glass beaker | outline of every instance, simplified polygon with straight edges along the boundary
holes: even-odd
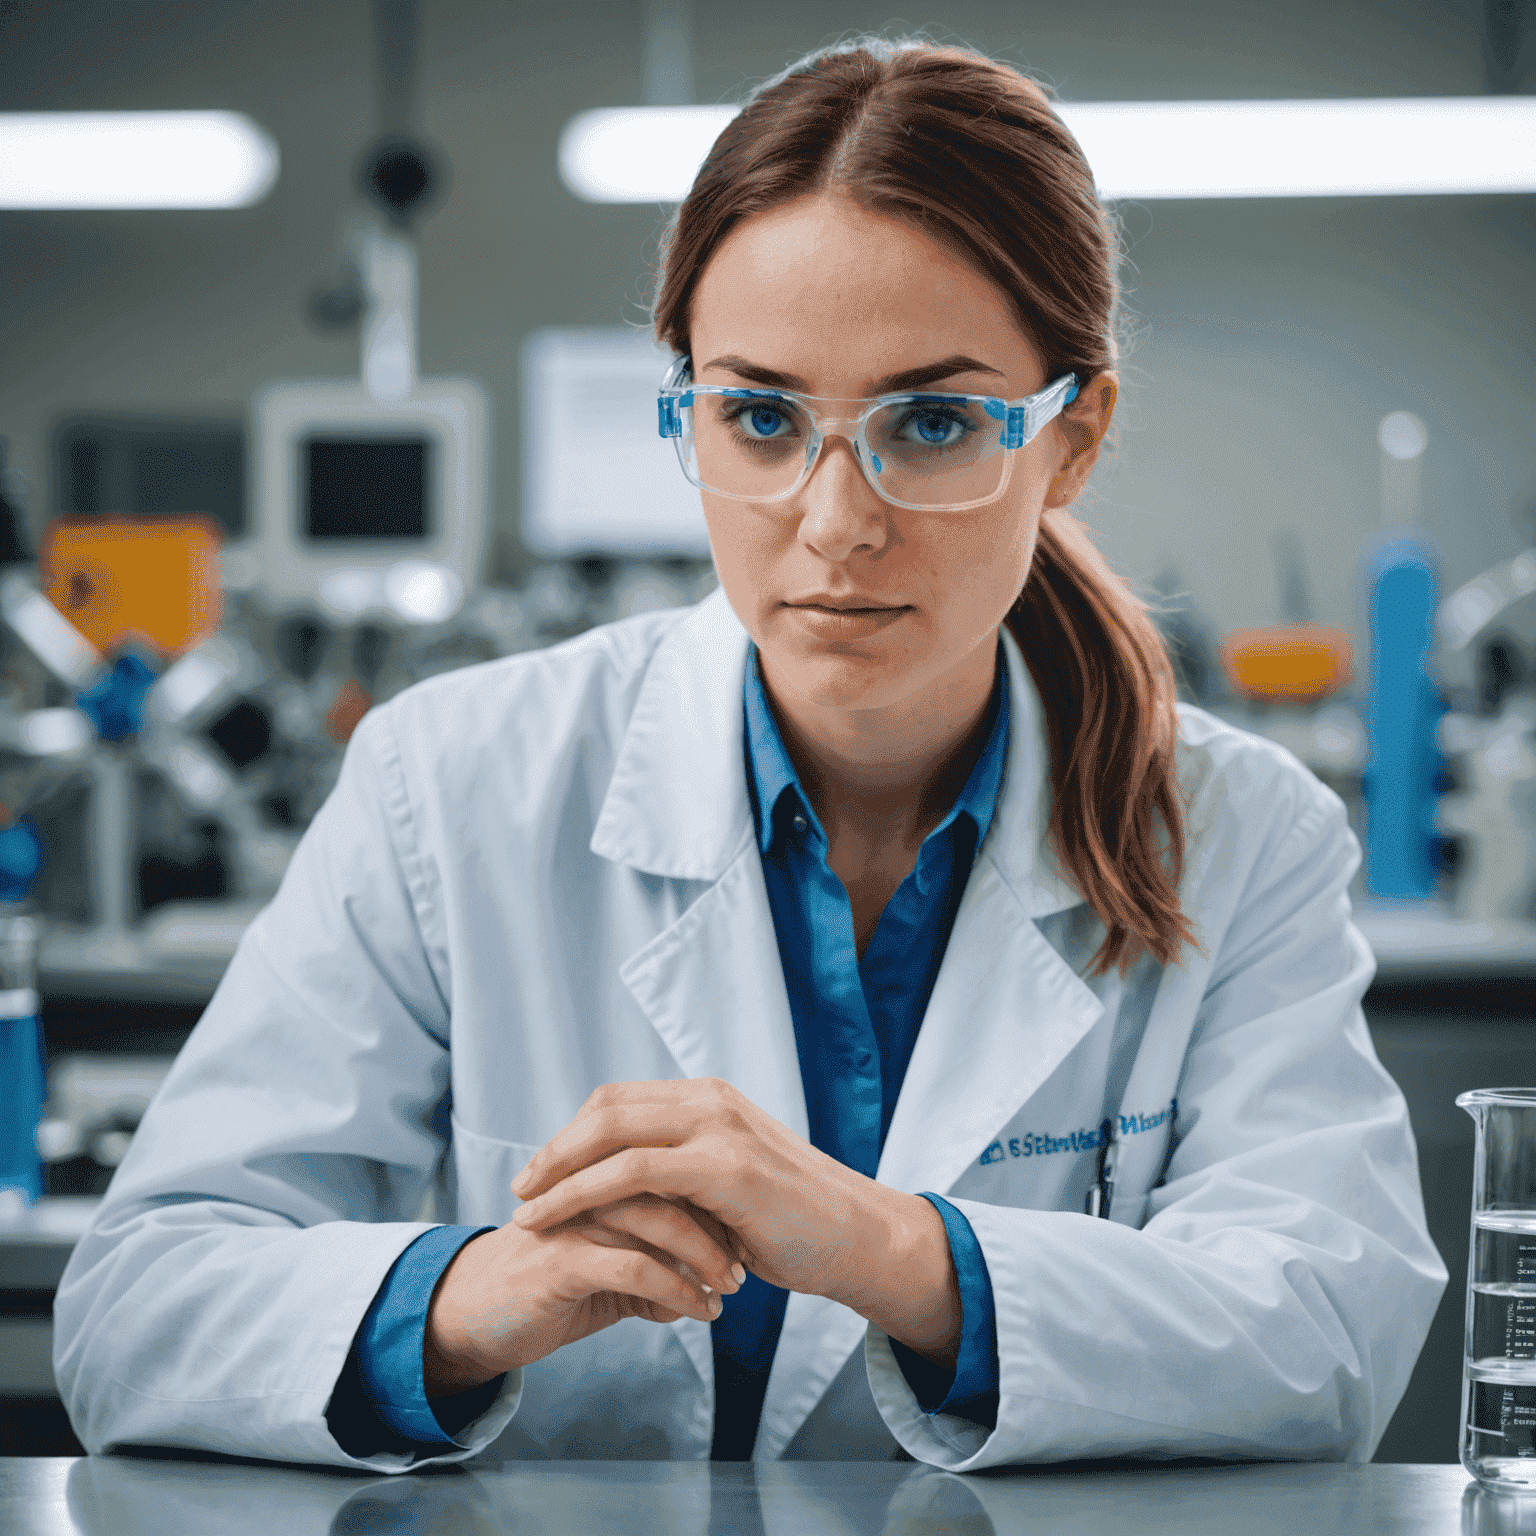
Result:
[[[1477,1124],[1467,1300],[1460,1456],[1465,1469],[1486,1488],[1536,1491],[1536,1088],[1475,1089],[1455,1099]]]

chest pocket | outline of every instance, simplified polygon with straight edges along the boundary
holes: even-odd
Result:
[[[456,1221],[468,1225],[503,1225],[521,1203],[511,1192],[510,1183],[540,1149],[538,1145],[510,1142],[484,1136],[467,1128],[455,1116],[452,1121],[452,1154],[455,1188]]]

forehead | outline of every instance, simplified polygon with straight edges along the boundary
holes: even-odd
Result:
[[[1038,386],[1039,363],[1008,298],[999,287],[949,247],[905,221],[868,211],[842,197],[818,194],[752,217],[737,225],[708,262],[695,289],[690,317],[690,347],[698,367],[727,352],[820,383],[817,392],[852,392],[855,379],[875,378],[961,352],[1002,371],[1020,395]]]

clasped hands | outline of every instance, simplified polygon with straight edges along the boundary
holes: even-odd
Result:
[[[953,1366],[960,1330],[960,1300],[942,1220],[929,1202],[877,1183],[821,1152],[718,1078],[610,1084],[594,1092],[573,1120],[537,1153],[511,1185],[524,1203],[508,1224],[465,1245],[440,1279],[428,1312],[423,1361],[429,1398],[462,1391],[630,1316],[665,1323],[687,1316],[710,1322],[750,1271],[771,1284],[840,1301],[933,1362]]]

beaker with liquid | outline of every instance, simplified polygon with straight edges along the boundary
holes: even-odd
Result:
[[[1460,1456],[1465,1469],[1486,1488],[1536,1491],[1536,1087],[1471,1090],[1455,1101],[1475,1119],[1476,1141],[1467,1305]]]

